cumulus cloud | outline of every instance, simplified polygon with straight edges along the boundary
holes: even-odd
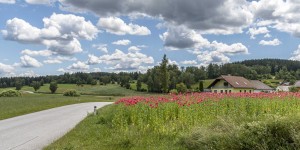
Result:
[[[1,63],[0,64],[0,75],[3,75],[12,73],[14,71],[14,67],[13,66]]]
[[[6,22],[6,30],[1,31],[3,35],[4,39],[8,40],[15,41],[22,43],[37,44],[41,44],[46,46],[48,50],[60,55],[72,55],[83,51],[80,43],[78,39],[92,40],[92,39],[96,38],[99,31],[90,21],[86,21],[84,17],[81,17],[70,14],[57,14],[53,13],[49,18],[43,18],[44,28],[40,29],[31,25],[25,21],[21,19],[15,18],[11,19]]]
[[[92,47],[97,49],[98,50],[99,50],[105,53],[109,53],[108,52],[107,44],[93,44]]]
[[[56,0],[24,0],[27,2],[25,3],[34,4],[40,4],[49,5],[53,4]]]
[[[217,51],[205,51],[203,52],[199,52],[197,56],[198,60],[202,62],[202,64],[206,64],[204,65],[211,63],[221,64],[228,63],[230,62],[230,58],[222,53]]]
[[[102,62],[99,57],[95,56],[96,55],[89,54],[88,57],[87,64],[92,65],[98,64]]]
[[[300,61],[300,45],[298,45],[298,49],[296,50],[292,53],[292,58],[291,56],[290,60],[295,60]]]
[[[151,33],[151,32],[147,27],[143,26],[141,26],[134,24],[131,23],[127,24],[121,19],[117,17],[109,17],[105,18],[100,18],[97,25],[102,28],[106,30],[106,32],[107,32],[118,35],[124,35],[128,34],[133,35],[150,35]]]
[[[261,45],[268,46],[277,46],[281,44],[282,42],[276,38],[277,39],[269,40],[271,41],[262,40],[258,43]]]
[[[126,39],[122,39],[124,40],[117,40],[119,41],[112,42],[112,44],[117,45],[121,45],[125,46],[131,44],[131,41]]]
[[[132,53],[140,51],[142,49],[137,46],[132,46],[128,48],[129,53],[130,52],[134,52]]]
[[[24,72],[18,75],[18,76],[23,77],[37,77],[41,75],[35,73],[34,71],[30,70],[25,72]]]
[[[63,56],[58,56],[54,57],[50,57],[46,60],[42,61],[46,64],[60,64],[64,62],[65,61],[77,61],[77,58],[73,57]]]
[[[21,54],[25,55],[34,56],[46,56],[44,57],[49,56],[50,56],[54,53],[52,51],[48,50],[32,51],[34,50],[24,49],[26,50],[22,50],[21,53]]]
[[[85,64],[84,62],[78,61],[77,63],[73,63],[73,64],[67,67],[67,69],[72,70],[81,71],[85,71],[89,70],[89,65]]]
[[[13,0],[0,0],[0,3],[11,4],[13,4],[17,1]]]
[[[31,57],[27,55],[22,56],[20,57],[21,61],[21,67],[28,68],[37,68],[42,66],[42,63],[41,63],[37,60],[36,59]]]
[[[250,37],[251,39],[255,39],[255,36],[261,34],[266,34],[270,32],[267,28],[268,27],[261,27],[257,28],[249,28],[248,33],[249,35],[250,33]]]
[[[187,60],[179,62],[184,65],[196,65],[197,63],[197,61],[195,60]]]
[[[113,66],[109,69],[116,70],[138,70],[140,66],[145,65],[153,64],[154,62],[154,61],[153,57],[149,56],[146,55],[139,52],[131,53],[133,52],[125,53],[123,51],[116,49],[115,52],[109,55],[103,55],[99,57],[98,56],[98,60],[105,64]]]
[[[188,27],[188,28],[200,30],[207,33],[223,34],[240,33],[242,32],[242,28],[248,25],[252,22],[253,15],[248,9],[248,2],[245,0],[213,0],[215,1],[207,0],[191,0],[187,1],[177,0],[163,0],[165,1],[155,0],[148,1],[140,0],[136,0],[133,2],[130,0],[117,0],[113,1],[101,0],[92,0],[85,2],[78,0],[64,0],[61,2],[65,5],[71,5],[74,7],[91,11],[101,16],[122,15],[127,15],[139,13],[148,16],[160,18],[166,21],[175,25],[183,25]]]

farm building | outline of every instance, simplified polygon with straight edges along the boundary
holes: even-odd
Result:
[[[278,86],[276,89],[277,92],[289,92],[289,88],[292,86]]]
[[[212,92],[217,93],[253,93],[255,89],[255,88],[250,81],[244,78],[245,77],[226,75],[222,75],[214,80],[208,87],[209,88],[210,88]]]
[[[275,92],[275,90],[262,82],[258,80],[250,80],[251,83],[254,87],[254,93],[258,93],[263,92],[270,93]]]

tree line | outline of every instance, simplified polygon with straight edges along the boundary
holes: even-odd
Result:
[[[147,73],[133,72],[122,72],[118,73],[98,72],[89,73],[79,72],[71,74],[66,72],[62,75],[51,75],[35,77],[8,77],[0,78],[0,88],[13,87],[20,89],[23,85],[35,87],[38,91],[39,86],[43,86],[43,84],[49,84],[54,81],[58,84],[75,84],[79,86],[86,84],[96,85],[117,84],[125,88],[130,88],[130,83],[136,81],[137,90],[139,91],[160,92],[168,92],[179,87],[183,89],[191,89],[193,85],[198,84],[198,90],[203,89],[203,85],[200,81],[208,79],[213,79],[218,77],[221,75],[225,75],[229,74],[237,76],[242,76],[248,79],[256,80],[257,79],[272,79],[270,78],[282,79],[293,83],[297,80],[300,80],[300,62],[297,61],[274,59],[248,60],[240,62],[230,63],[220,65],[214,64],[210,64],[204,68],[204,66],[198,67],[194,66],[184,67],[180,67],[174,64],[170,64],[166,55],[164,55],[162,60],[159,65],[147,70]],[[142,83],[147,84],[147,89],[142,88]]]

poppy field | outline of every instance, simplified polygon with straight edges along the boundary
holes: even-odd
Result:
[[[134,126],[141,132],[146,132],[151,131],[163,135],[175,135],[181,132],[188,131],[196,126],[208,124],[220,117],[229,117],[233,119],[250,118],[254,119],[263,117],[270,114],[279,115],[285,115],[294,114],[300,112],[300,93],[258,93],[254,94],[248,93],[225,94],[203,93],[191,93],[189,94],[183,94],[175,95],[171,94],[166,96],[154,97],[129,97],[118,100],[115,104],[118,105],[117,109],[112,121],[114,128],[127,131]]]

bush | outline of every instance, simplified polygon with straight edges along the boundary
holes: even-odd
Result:
[[[206,128],[200,128],[194,131],[187,136],[180,139],[180,144],[189,149],[235,149],[260,150],[273,149],[271,150],[280,149],[298,149],[300,145],[300,135],[299,130],[300,126],[299,123],[299,119],[295,117],[291,118],[282,118],[274,116],[264,121],[255,121],[248,123],[244,123],[239,125],[232,123],[228,123],[228,119],[222,123],[218,122]]]
[[[175,94],[179,94],[178,93],[177,89],[173,89],[168,92],[170,93]]]
[[[179,93],[183,93],[187,92],[187,86],[183,83],[179,83],[181,84],[176,84],[176,88]]]
[[[292,92],[298,92],[299,91],[297,87],[291,86],[293,87],[289,87],[289,91]]]
[[[49,88],[51,92],[53,95],[56,91],[58,87],[57,82],[52,82],[51,81],[50,86]]]
[[[78,97],[81,95],[75,90],[68,90],[64,92],[63,95],[64,96]]]
[[[21,96],[21,93],[19,91],[13,90],[6,90],[8,91],[3,91],[0,93],[0,97],[17,97]]]

